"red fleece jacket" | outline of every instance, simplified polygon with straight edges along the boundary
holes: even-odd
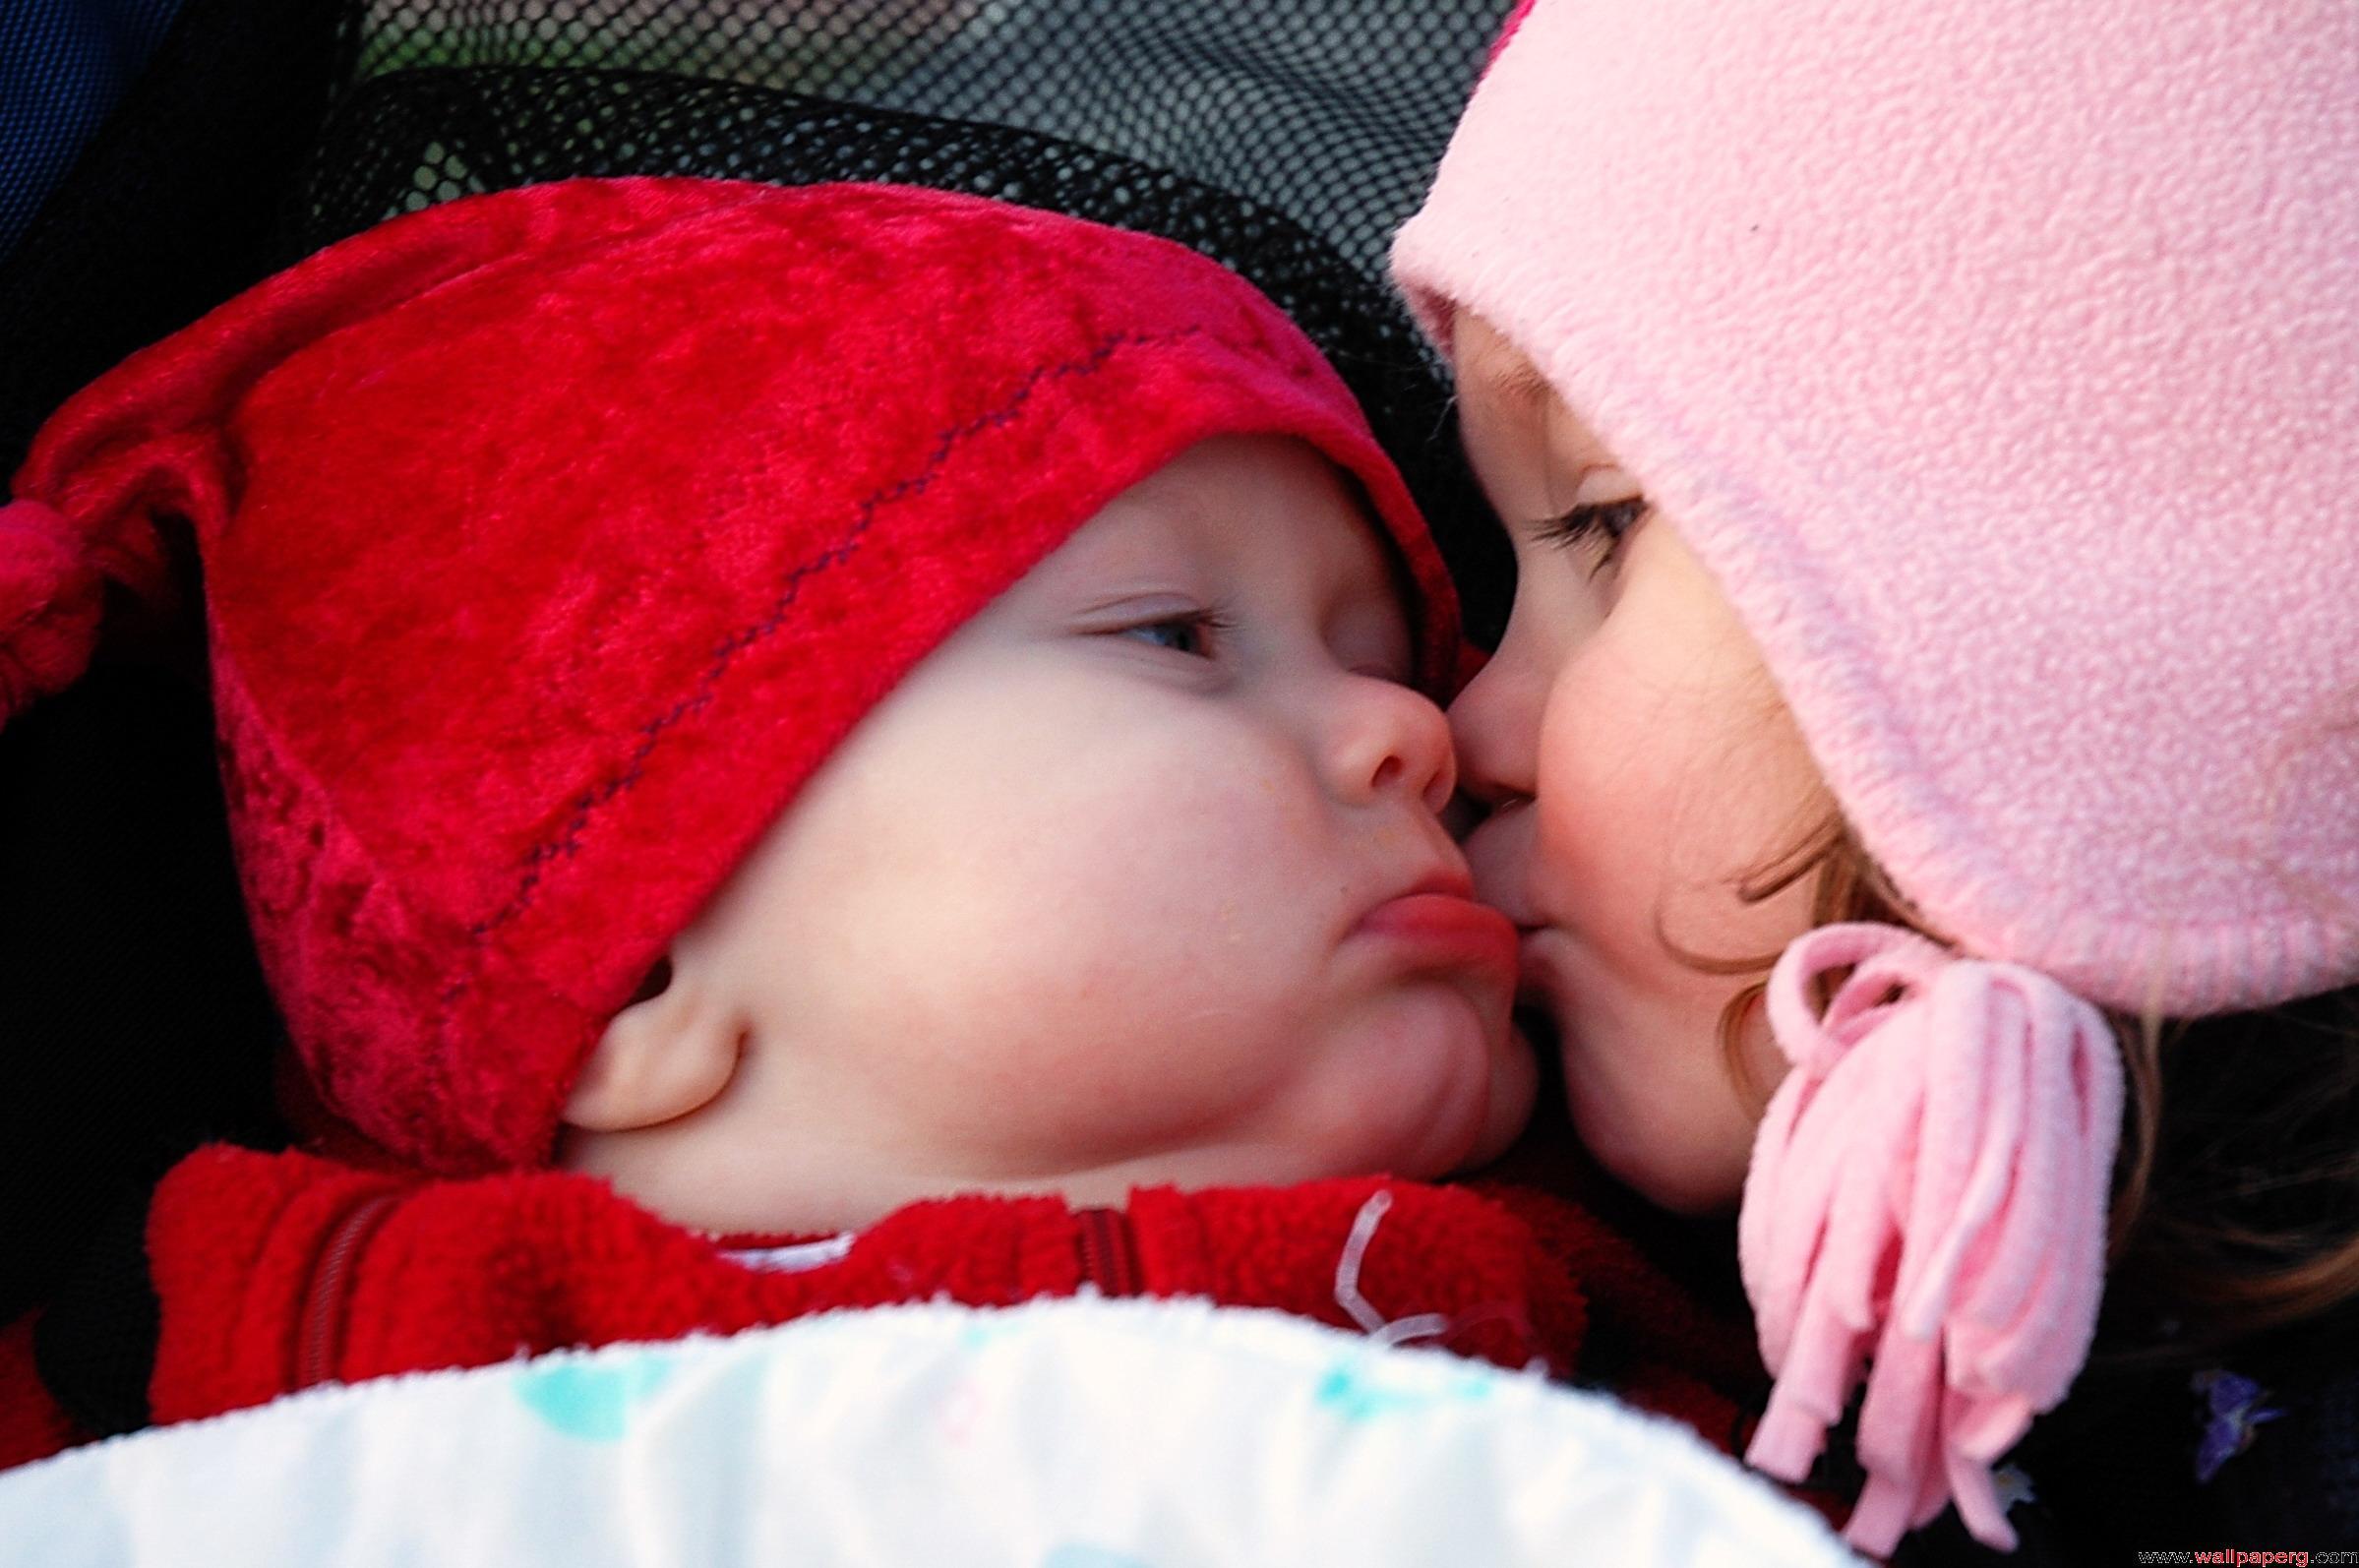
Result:
[[[1452,1323],[1441,1344],[1515,1368],[1540,1358],[1558,1376],[1608,1374],[1617,1393],[1688,1422],[1724,1449],[1736,1446],[1755,1372],[1741,1329],[1710,1319],[1624,1241],[1575,1205],[1508,1184],[1438,1186],[1369,1177],[1271,1188],[1135,1190],[1123,1210],[1076,1209],[1054,1197],[964,1196],[910,1205],[860,1233],[842,1258],[802,1272],[762,1271],[732,1259],[723,1244],[657,1218],[594,1179],[557,1171],[440,1180],[357,1169],[310,1156],[213,1147],[186,1159],[158,1187],[148,1226],[149,1257],[162,1315],[150,1405],[158,1424],[253,1406],[314,1383],[497,1362],[523,1353],[737,1330],[831,1309],[935,1299],[998,1306],[1093,1287],[1109,1295],[1196,1297],[1291,1311],[1344,1328],[1357,1326],[1337,1296],[1337,1272],[1356,1219],[1379,1188],[1391,1198],[1362,1253],[1359,1293],[1387,1321],[1437,1313]],[[0,1464],[51,1453],[76,1437],[31,1375],[23,1324],[0,1339]]]

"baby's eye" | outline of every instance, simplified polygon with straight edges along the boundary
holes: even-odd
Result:
[[[1578,504],[1537,525],[1541,539],[1561,546],[1586,548],[1592,555],[1591,572],[1593,575],[1611,562],[1626,535],[1642,520],[1650,508],[1644,496],[1632,496],[1612,501]]]
[[[1119,629],[1115,634],[1143,641],[1193,657],[1210,657],[1217,633],[1229,628],[1231,623],[1217,614],[1205,610],[1166,617]]]

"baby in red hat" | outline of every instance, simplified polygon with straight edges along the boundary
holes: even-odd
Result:
[[[1460,650],[1454,597],[1423,524],[1340,381],[1286,317],[1232,273],[1171,243],[977,199],[911,190],[631,180],[544,186],[435,208],[328,250],[138,356],[80,395],[36,439],[0,532],[0,715],[72,679],[88,656],[106,583],[158,595],[168,531],[186,528],[202,565],[230,821],[258,947],[312,1093],[389,1158],[366,1167],[215,1148],[186,1161],[157,1190],[146,1249],[162,1313],[150,1414],[169,1420],[259,1402],[306,1382],[500,1359],[525,1349],[740,1327],[818,1308],[948,1295],[986,1304],[1077,1288],[1212,1295],[1369,1326],[1418,1313],[1462,1322],[1461,1349],[1571,1370],[1597,1295],[1628,1280],[1650,1326],[1680,1323],[1631,1253],[1576,1212],[1412,1184],[1495,1156],[1523,1123],[1533,1067],[1509,1042],[1516,934],[1479,904],[1440,816],[1455,775],[1441,711]],[[62,1411],[24,1404],[18,1456],[73,1437]],[[1665,1369],[1662,1402],[1704,1397]]]

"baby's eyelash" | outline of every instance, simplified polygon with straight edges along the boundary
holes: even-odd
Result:
[[[1168,629],[1182,629],[1190,634],[1194,645],[1189,647],[1176,647],[1175,651],[1208,657],[1206,643],[1214,641],[1223,633],[1233,630],[1236,624],[1232,618],[1218,609],[1204,609],[1161,616],[1118,629],[1117,635],[1135,636]]]
[[[1540,539],[1561,546],[1589,545],[1598,552],[1592,573],[1603,569],[1611,559],[1624,538],[1646,514],[1649,505],[1642,495],[1609,502],[1578,504],[1537,525]]]

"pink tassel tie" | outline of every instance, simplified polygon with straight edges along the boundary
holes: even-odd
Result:
[[[82,675],[93,651],[102,605],[102,578],[82,531],[55,509],[35,500],[19,500],[0,507],[0,726],[37,698],[63,690]]]
[[[2087,1356],[2102,1286],[2106,1212],[2124,1090],[2114,1036],[2097,1009],[2041,973],[2016,965],[1967,959],[1894,926],[1856,924],[1819,928],[1790,944],[1773,972],[1766,999],[1772,1031],[1793,1065],[1772,1101],[1754,1147],[1739,1225],[1740,1261],[1766,1363],[1778,1378],[1747,1462],[1790,1481],[1806,1476],[1866,1368],[1856,1452],[1869,1478],[1845,1534],[1854,1546],[1881,1556],[1952,1502],[1976,1539],[2005,1551],[2016,1545],[1990,1468],[2068,1389]],[[1826,976],[1849,969],[1822,1015],[1813,995]]]

